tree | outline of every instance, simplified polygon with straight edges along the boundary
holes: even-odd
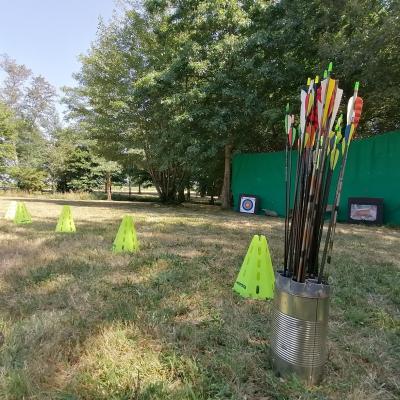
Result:
[[[235,101],[241,90],[235,90],[225,95],[226,99],[237,107],[233,113],[228,104],[222,104],[217,113],[213,112],[216,98],[226,93],[221,88],[226,82],[218,74],[227,67],[223,62],[209,70],[215,76],[210,84],[202,71],[210,60],[201,58],[206,52],[202,51],[200,56],[196,55],[198,44],[193,40],[188,40],[188,34],[185,30],[193,16],[184,5],[172,2],[159,3],[147,2],[146,7],[147,12],[144,16],[132,11],[127,13],[121,25],[115,23],[108,27],[101,26],[98,39],[88,55],[82,58],[82,70],[77,76],[80,86],[67,92],[70,106],[90,126],[94,138],[110,153],[110,143],[119,143],[122,147],[115,153],[118,158],[124,151],[134,148],[142,151],[141,162],[150,175],[162,201],[175,201],[188,180],[194,168],[194,160],[203,157],[202,149],[208,144],[212,146],[211,153],[217,154],[219,147],[225,145],[227,131],[237,138],[242,130],[242,124],[243,100]],[[202,11],[204,15],[210,11],[222,11],[227,3],[229,9],[219,21],[217,27],[211,26],[201,38],[211,37],[209,44],[214,45],[213,62],[221,58],[225,59],[231,47],[228,39],[225,47],[221,44],[222,40],[212,39],[219,27],[223,33],[228,22],[228,29],[235,30],[240,18],[240,9],[233,0],[213,8],[212,2],[206,2],[209,8]],[[206,25],[198,27],[199,33]],[[238,13],[238,18],[230,19]],[[174,7],[178,10],[171,14]],[[214,141],[209,139],[214,134]],[[209,124],[204,123],[209,118]],[[174,25],[169,23],[173,19]]]
[[[114,23],[108,27],[100,26],[98,40],[92,47],[90,53],[82,58],[82,70],[77,76],[80,86],[74,90],[67,90],[67,100],[75,116],[79,116],[86,123],[93,138],[97,141],[99,148],[105,150],[102,154],[113,160],[122,160],[134,149],[138,163],[144,166],[151,175],[162,201],[174,201],[179,184],[185,172],[176,153],[169,159],[167,159],[173,139],[166,140],[173,131],[164,123],[169,121],[167,108],[158,97],[159,93],[159,83],[156,79],[156,74],[152,72],[144,73],[144,67],[152,53],[151,49],[154,44],[154,34],[148,29],[146,21],[136,12],[132,11],[127,13],[121,27]]]
[[[244,55],[246,59],[244,70],[249,82],[255,91],[263,90],[267,96],[263,104],[264,110],[258,115],[264,115],[264,125],[273,131],[282,131],[283,110],[287,101],[296,106],[299,104],[298,92],[314,71],[323,71],[331,60],[333,62],[335,74],[341,79],[341,87],[345,88],[345,93],[352,93],[355,80],[361,82],[360,94],[364,99],[364,109],[358,135],[366,136],[400,127],[400,116],[396,109],[399,99],[399,93],[394,89],[400,86],[399,75],[394,73],[400,60],[400,48],[396,45],[400,32],[398,18],[400,7],[398,1],[361,0],[356,2],[343,0],[327,2],[316,0],[309,1],[301,0],[295,1],[283,0],[266,6],[261,2],[256,2],[249,8],[252,24],[249,25]],[[284,147],[283,135],[277,135],[278,140],[276,150]]]
[[[130,198],[133,184],[138,186],[138,193],[141,194],[141,189],[151,186],[152,182],[152,179],[149,173],[145,170],[140,168],[133,162],[128,158],[123,164],[123,172],[127,178],[128,188],[128,194]]]
[[[48,136],[49,136],[58,128],[59,122],[55,106],[55,100],[57,96],[55,88],[45,80],[45,78],[41,76],[36,76],[31,79],[30,85],[26,89],[24,94],[25,94],[22,106],[23,108],[23,117],[27,120],[34,126],[38,128]]]
[[[16,148],[15,144],[16,140],[16,123],[15,118],[13,114],[9,108],[4,104],[0,101],[0,175],[3,177],[8,168],[12,166],[15,162],[16,158]]]
[[[10,169],[10,173],[12,177],[16,182],[19,189],[24,190],[29,192],[36,191],[40,191],[44,189],[45,185],[46,173],[42,170],[37,169],[28,167],[23,167],[17,166],[19,167],[14,167]]]
[[[19,169],[14,169],[14,174],[18,182],[27,181],[28,171],[32,172],[42,170],[45,174],[45,168],[49,155],[49,144],[52,136],[59,125],[58,116],[55,108],[56,90],[42,76],[33,76],[32,72],[25,66],[18,63],[6,55],[2,55],[0,59],[0,68],[4,71],[5,76],[0,89],[0,98],[14,114],[16,139],[15,143],[16,155],[15,162]],[[43,174],[36,175],[40,181]],[[23,182],[22,186],[26,186]]]
[[[0,91],[0,100],[6,104],[20,116],[23,114],[23,109],[24,87],[32,72],[24,65],[17,64],[15,60],[11,59],[8,55],[4,54],[0,56],[0,67],[6,74],[3,84]]]
[[[86,55],[81,57],[82,67],[77,77],[78,87],[66,90],[71,116],[84,123],[103,157],[122,163],[130,153],[136,154],[135,165],[149,173],[162,201],[181,201],[183,188],[198,178],[198,184],[208,181],[211,186],[219,187],[222,179],[222,207],[230,207],[230,175],[231,157],[234,152],[282,150],[286,142],[282,126],[284,107],[288,101],[296,108],[299,102],[298,93],[312,71],[324,69],[329,61],[333,61],[338,75],[343,76],[345,92],[349,93],[355,80],[361,80],[363,96],[367,103],[360,133],[365,135],[400,126],[398,111],[399,94],[394,88],[400,84],[398,74],[394,74],[400,58],[397,44],[399,4],[394,1],[363,0],[359,3],[347,1],[327,2],[319,0],[280,1],[190,0],[146,0],[140,10],[131,9],[107,26],[100,24],[97,40]],[[222,174],[219,180],[209,171],[218,171]]]
[[[98,158],[98,161],[99,165],[97,169],[102,172],[103,172],[104,176],[105,184],[105,191],[107,195],[107,200],[110,201],[112,200],[112,188],[113,176],[119,175],[121,171],[121,169],[117,162],[112,161],[108,161],[104,159],[100,160]]]
[[[58,178],[57,185],[57,190],[64,192],[73,191],[79,191],[92,192],[95,188],[99,188],[104,182],[104,174],[97,159],[86,144],[78,144],[74,149],[74,151],[65,158],[63,169]]]
[[[58,115],[55,108],[55,101],[57,97],[56,90],[52,85],[48,83],[44,77],[40,76],[34,76],[31,70],[24,65],[18,63],[7,55],[2,55],[0,58],[0,67],[6,75],[0,88],[0,100],[13,110],[17,117],[24,120],[48,136],[59,126]]]

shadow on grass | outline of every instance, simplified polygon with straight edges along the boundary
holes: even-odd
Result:
[[[106,219],[101,222],[80,223],[75,235],[53,235],[54,225],[45,220],[17,230],[18,241],[33,253],[24,253],[25,267],[5,272],[1,288],[0,307],[6,340],[1,352],[1,364],[4,371],[0,393],[5,398],[105,399],[229,399],[256,398],[289,399],[303,397],[311,399],[329,398],[333,386],[337,392],[337,398],[347,398],[354,385],[360,385],[370,365],[377,369],[380,360],[372,357],[369,365],[358,363],[348,369],[349,361],[358,356],[359,348],[346,349],[357,331],[367,334],[380,323],[387,324],[364,352],[371,348],[390,354],[396,337],[396,326],[382,316],[372,321],[356,314],[372,293],[383,296],[389,303],[395,286],[388,281],[396,272],[395,267],[387,268],[372,287],[367,280],[379,264],[366,265],[362,280],[355,268],[342,263],[335,276],[339,284],[338,301],[333,303],[333,316],[340,326],[332,332],[342,361],[335,353],[329,365],[335,372],[324,387],[308,390],[294,380],[283,382],[274,377],[269,365],[270,303],[243,300],[232,293],[231,289],[252,232],[260,227],[224,225],[225,220],[212,229],[208,222],[193,223],[191,213],[186,220],[169,224],[161,233],[156,222],[138,222],[142,251],[134,255],[112,255],[110,249],[119,221]],[[274,251],[282,235],[276,232],[270,244]],[[180,247],[194,252],[190,257],[177,254]],[[359,285],[358,299],[352,298],[352,285]],[[395,396],[397,389],[386,380],[385,385]],[[13,233],[15,228],[12,224],[5,229]],[[210,235],[221,239],[209,242]],[[368,312],[376,312],[378,307],[371,307]],[[349,381],[349,387],[340,384]]]
[[[214,263],[222,250],[218,247],[209,247],[209,256],[182,257],[168,252],[153,254],[145,242],[143,252],[132,256],[112,256],[109,251],[112,235],[109,227],[99,223],[81,224],[76,235],[53,235],[54,225],[44,221],[39,224],[28,225],[18,230],[19,241],[29,245],[32,252],[39,250],[38,259],[29,259],[29,254],[25,254],[28,264],[24,270],[16,269],[3,274],[4,282],[0,305],[3,319],[10,322],[6,327],[6,344],[2,351],[2,363],[7,372],[3,393],[25,396],[42,396],[43,387],[54,388],[55,392],[86,398],[128,398],[135,390],[131,377],[137,367],[135,362],[127,363],[125,372],[130,378],[124,387],[117,383],[108,388],[105,396],[96,381],[86,386],[85,348],[109,326],[127,326],[124,336],[135,330],[140,338],[157,343],[156,360],[163,379],[158,379],[157,375],[141,378],[140,399],[153,398],[202,399],[218,397],[229,398],[240,386],[234,361],[241,351],[241,375],[249,366],[245,367],[243,353],[238,343],[245,342],[253,329],[256,335],[261,335],[261,347],[265,346],[267,318],[254,319],[256,312],[268,310],[267,305],[241,304],[231,293],[234,272],[240,259],[234,258],[236,266],[226,271]],[[235,336],[235,324],[243,322],[243,318],[231,319],[230,302],[237,308],[248,308],[245,337]],[[201,243],[204,227],[194,227],[186,240]],[[64,364],[69,378],[60,386],[59,369],[54,367],[60,362]],[[155,358],[151,351],[140,347],[143,357]],[[111,380],[113,369],[111,365],[102,372]],[[28,242],[35,236],[46,236],[37,244]],[[46,252],[50,249],[57,254],[46,262]],[[101,235],[101,241],[91,245],[90,240]],[[219,233],[223,235],[233,230],[222,228]],[[252,349],[250,353],[252,358],[260,358]],[[83,239],[89,242],[87,246],[82,245]],[[96,360],[100,368],[103,360]]]

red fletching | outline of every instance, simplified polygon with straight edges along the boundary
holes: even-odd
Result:
[[[312,124],[315,130],[319,129],[318,128],[318,116],[317,107],[313,107],[313,108],[310,114],[310,121]]]
[[[356,128],[359,122],[363,106],[363,100],[361,97],[357,97],[354,104],[354,116],[353,123]]]
[[[310,140],[312,125],[307,125],[306,130],[306,132],[304,142],[304,147],[310,147]]]
[[[292,127],[290,127],[288,134],[288,142],[289,146],[291,146],[292,140]]]
[[[322,88],[320,85],[317,90],[317,101],[320,102],[322,101],[322,96],[321,98],[322,92]]]
[[[336,95],[336,90],[335,88],[334,92],[333,92],[331,97],[329,106],[328,111],[328,117],[330,117],[332,113],[334,106]]]

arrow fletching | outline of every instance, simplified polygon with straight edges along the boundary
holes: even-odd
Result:
[[[355,125],[355,129],[357,127],[360,119],[363,106],[363,100],[361,97],[357,97],[354,104],[354,109],[353,124]]]
[[[297,129],[294,127],[293,126],[292,133],[292,137],[291,146],[293,146],[295,142],[297,134]]]
[[[335,142],[335,146],[332,152],[331,151],[330,160],[330,167],[333,171],[335,169],[339,156],[339,151],[337,147]]]

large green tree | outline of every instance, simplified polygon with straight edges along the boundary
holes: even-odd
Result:
[[[105,157],[122,162],[130,154],[135,154],[137,164],[149,173],[163,201],[174,201],[187,183],[196,179],[215,187],[220,180],[211,175],[221,170],[221,157],[224,165],[223,174],[222,206],[230,207],[230,167],[232,154],[236,151],[259,151],[283,149],[285,142],[282,126],[284,105],[289,101],[297,107],[299,89],[316,70],[322,71],[333,60],[337,74],[343,81],[341,85],[350,93],[355,80],[361,80],[361,94],[366,101],[360,134],[366,135],[399,127],[399,76],[395,72],[400,59],[398,42],[399,32],[399,4],[395,1],[363,0],[359,2],[340,0],[336,2],[316,0],[280,1],[249,0],[240,2],[232,0],[146,0],[139,10],[131,9],[107,26],[101,25],[97,39],[86,55],[81,58],[82,68],[77,77],[79,87],[67,90],[67,100],[74,115],[83,122]]]
[[[135,156],[137,163],[142,164],[151,175],[162,200],[169,201],[174,199],[179,178],[184,172],[175,152],[170,151],[173,139],[168,139],[168,124],[170,120],[166,105],[161,102],[158,74],[152,67],[146,67],[152,55],[162,54],[152,49],[155,45],[154,34],[149,28],[147,21],[134,11],[129,11],[121,23],[114,23],[107,27],[100,25],[98,38],[87,55],[82,57],[82,71],[76,76],[80,86],[73,90],[67,88],[67,101],[73,111],[72,115],[78,116],[87,126],[91,135],[97,142],[104,155],[110,159],[124,162],[126,158]],[[167,158],[172,154],[172,159]]]

